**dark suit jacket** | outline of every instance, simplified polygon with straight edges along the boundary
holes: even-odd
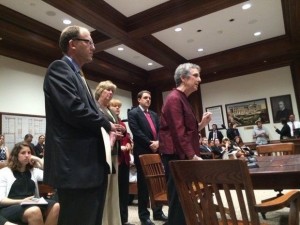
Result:
[[[280,139],[283,139],[285,137],[291,138],[291,130],[288,124],[284,124],[281,130],[277,129],[276,130],[277,133],[280,134]]]
[[[222,143],[223,135],[220,131],[217,130],[217,138],[219,139],[220,143]],[[213,138],[213,131],[210,131],[209,134],[208,139],[210,142]]]
[[[167,155],[176,155],[177,158],[182,159],[190,159],[199,152],[199,141],[198,126],[198,122],[194,113],[191,105],[188,100],[187,96],[181,91],[176,89],[173,89],[166,99],[163,107],[160,119],[160,131],[159,135],[160,141],[160,153]]]
[[[103,179],[108,172],[108,165],[106,162],[105,150],[100,128],[103,127],[107,132],[111,129],[110,123],[98,109],[93,98],[88,92],[78,72],[68,58],[64,57],[60,60],[57,60],[52,63],[47,70],[44,82],[45,107],[46,111],[46,135],[47,139],[45,147],[44,166],[44,182],[58,188],[88,188],[97,187],[103,184]]]
[[[208,146],[200,145],[199,149],[200,153],[213,153],[212,149]],[[205,155],[200,155],[201,158],[206,159],[212,159],[212,155],[210,155],[206,154],[208,155],[203,154]]]
[[[153,153],[149,146],[150,146],[151,142],[149,141],[153,141],[158,139],[156,138],[155,140],[152,133],[151,128],[144,113],[139,106],[128,112],[128,123],[133,136],[134,147],[133,150],[135,161],[136,162],[140,161],[138,160],[137,160],[139,155],[144,154],[149,154]],[[149,109],[149,113],[151,117],[155,127],[158,135],[159,127],[159,121],[158,117],[156,113],[150,110]]]

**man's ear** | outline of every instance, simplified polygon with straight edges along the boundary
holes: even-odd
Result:
[[[76,43],[72,40],[69,40],[69,49],[76,49],[76,47],[74,43]]]

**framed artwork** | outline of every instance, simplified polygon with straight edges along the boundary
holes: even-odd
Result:
[[[290,114],[293,114],[293,111],[291,99],[291,95],[284,95],[280,96],[270,97],[271,106],[272,108],[273,122],[276,123],[280,123],[281,121],[281,119],[286,118],[284,119],[288,120]]]
[[[230,122],[235,123],[239,126],[246,126],[255,125],[255,122],[259,120],[263,122],[264,123],[270,123],[270,122],[266,100],[264,97],[264,99],[260,99],[230,104],[226,104],[225,106],[227,115],[227,120],[228,124]]]
[[[208,125],[208,129],[211,130],[212,128],[212,124],[216,124],[219,130],[220,129],[225,129],[223,128],[224,124],[224,119],[223,115],[222,106],[220,105],[217,106],[209,107],[206,108],[206,112],[211,112],[212,114],[212,119]]]

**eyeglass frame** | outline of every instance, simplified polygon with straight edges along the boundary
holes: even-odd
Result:
[[[94,42],[92,40],[80,38],[72,38],[72,40],[82,41],[89,44],[91,46],[95,46]]]

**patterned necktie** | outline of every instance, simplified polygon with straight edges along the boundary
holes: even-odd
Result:
[[[154,124],[150,115],[148,111],[146,109],[144,112],[147,120],[151,128],[152,133],[154,138],[154,140],[156,140],[157,134]]]
[[[84,84],[87,90],[90,95],[91,96],[92,96],[89,88],[86,81],[84,74],[82,70],[79,71],[79,72],[83,81]]]

